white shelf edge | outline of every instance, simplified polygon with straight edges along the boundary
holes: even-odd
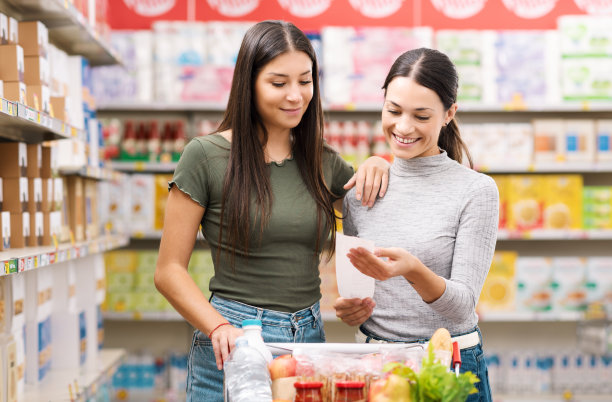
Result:
[[[610,401],[610,395],[600,394],[591,394],[571,393],[571,399],[567,399],[564,395],[558,394],[531,394],[527,393],[523,394],[506,394],[496,393],[493,398],[497,402],[513,402],[534,401],[532,402],[541,401],[553,401],[557,402],[578,401],[582,402],[599,401]]]
[[[459,102],[458,113],[533,113],[556,112],[574,112],[578,113],[589,112],[612,112],[612,102],[585,102],[573,102],[544,105],[513,106],[509,105],[489,105]],[[174,103],[154,102],[136,102],[123,100],[98,104],[98,111],[177,111],[190,112],[205,111],[216,112],[225,110],[226,105],[212,102],[178,102]],[[381,103],[369,104],[324,105],[324,112],[356,112],[379,113],[382,109],[382,101]]]
[[[554,322],[574,322],[582,320],[584,317],[584,312],[556,312],[552,311],[544,312],[492,312],[483,312],[479,313],[479,321],[484,323],[493,322]]]
[[[112,169],[112,168],[89,166],[64,166],[58,168],[59,173],[64,176],[75,175],[96,180],[118,180],[123,173]]]
[[[97,387],[101,381],[111,378],[113,373],[119,366],[126,355],[125,349],[103,349],[98,353],[98,358],[93,367],[85,365],[84,367],[72,369],[52,369],[42,381],[37,385],[26,384],[23,401],[30,401],[34,402],[43,401],[85,401],[95,395]],[[72,385],[74,393],[75,389],[75,381],[79,388],[79,394],[72,397],[68,388],[68,384]]]
[[[111,161],[107,163],[110,169],[125,172],[132,172],[137,173],[141,172],[146,173],[172,173],[176,168],[178,164],[177,162],[161,163],[141,162],[137,161],[133,162],[125,161]]]
[[[137,312],[133,311],[125,312],[103,311],[103,318],[106,320],[129,321],[179,321],[183,322],[186,320],[177,312],[173,310],[171,311],[147,312]]]
[[[0,98],[0,127],[17,127],[23,130],[34,131],[40,135],[51,134],[56,139],[81,138],[85,137],[84,131],[76,128],[60,120],[43,113],[23,104]]]
[[[5,276],[40,268],[94,254],[125,246],[129,243],[129,237],[122,235],[111,235],[88,241],[73,244],[67,243],[60,243],[57,248],[52,246],[34,247],[29,247],[17,249],[11,249],[0,252],[0,276]]]

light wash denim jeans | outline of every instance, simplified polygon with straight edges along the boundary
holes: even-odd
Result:
[[[240,328],[243,320],[248,319],[260,319],[262,323],[262,335],[265,342],[271,342],[318,343],[325,342],[323,323],[318,302],[308,308],[292,313],[287,313],[259,308],[213,295],[211,302],[212,306],[233,325]],[[217,370],[212,344],[209,338],[197,329],[194,333],[188,363],[187,394],[187,402],[223,402],[223,371]]]
[[[482,335],[478,327],[465,333],[467,334],[477,330],[480,340],[480,344],[460,350],[462,363],[460,369],[460,373],[470,371],[476,375],[480,381],[474,385],[479,392],[468,396],[467,402],[492,402],[491,391],[488,376],[488,371],[482,347]],[[361,326],[360,331],[366,335],[366,343],[369,343],[371,339],[390,342],[397,342],[397,340],[389,340],[375,336]],[[425,343],[429,341],[428,339],[411,340],[410,343]],[[459,336],[465,334],[452,334],[452,336]]]

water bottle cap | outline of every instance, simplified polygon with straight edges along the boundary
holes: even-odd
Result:
[[[242,321],[242,325],[243,327],[247,326],[251,326],[255,325],[261,327],[262,325],[262,321],[258,319],[248,319]]]

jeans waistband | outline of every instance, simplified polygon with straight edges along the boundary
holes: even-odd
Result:
[[[224,316],[231,316],[236,319],[240,320],[249,319],[260,319],[263,325],[280,326],[288,326],[292,327],[296,326],[307,325],[321,318],[319,302],[317,302],[311,306],[295,312],[290,313],[261,308],[236,301],[212,295],[210,302],[217,311]]]

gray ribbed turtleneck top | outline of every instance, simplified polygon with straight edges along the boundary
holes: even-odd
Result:
[[[446,327],[453,335],[468,332],[476,326],[478,320],[475,310],[482,286],[491,264],[497,237],[499,196],[495,182],[488,176],[474,171],[450,159],[444,151],[438,155],[407,160],[396,158],[391,166],[388,190],[385,196],[379,199],[372,208],[363,207],[355,198],[354,188],[344,198],[344,233],[375,241],[376,247],[402,247],[417,257],[431,270],[446,280],[446,290],[439,299],[429,304],[424,302],[420,296],[403,277],[395,277],[385,281],[376,281],[374,298],[376,305],[373,314],[363,325],[366,330],[381,338],[406,341],[429,338],[438,327]]]

